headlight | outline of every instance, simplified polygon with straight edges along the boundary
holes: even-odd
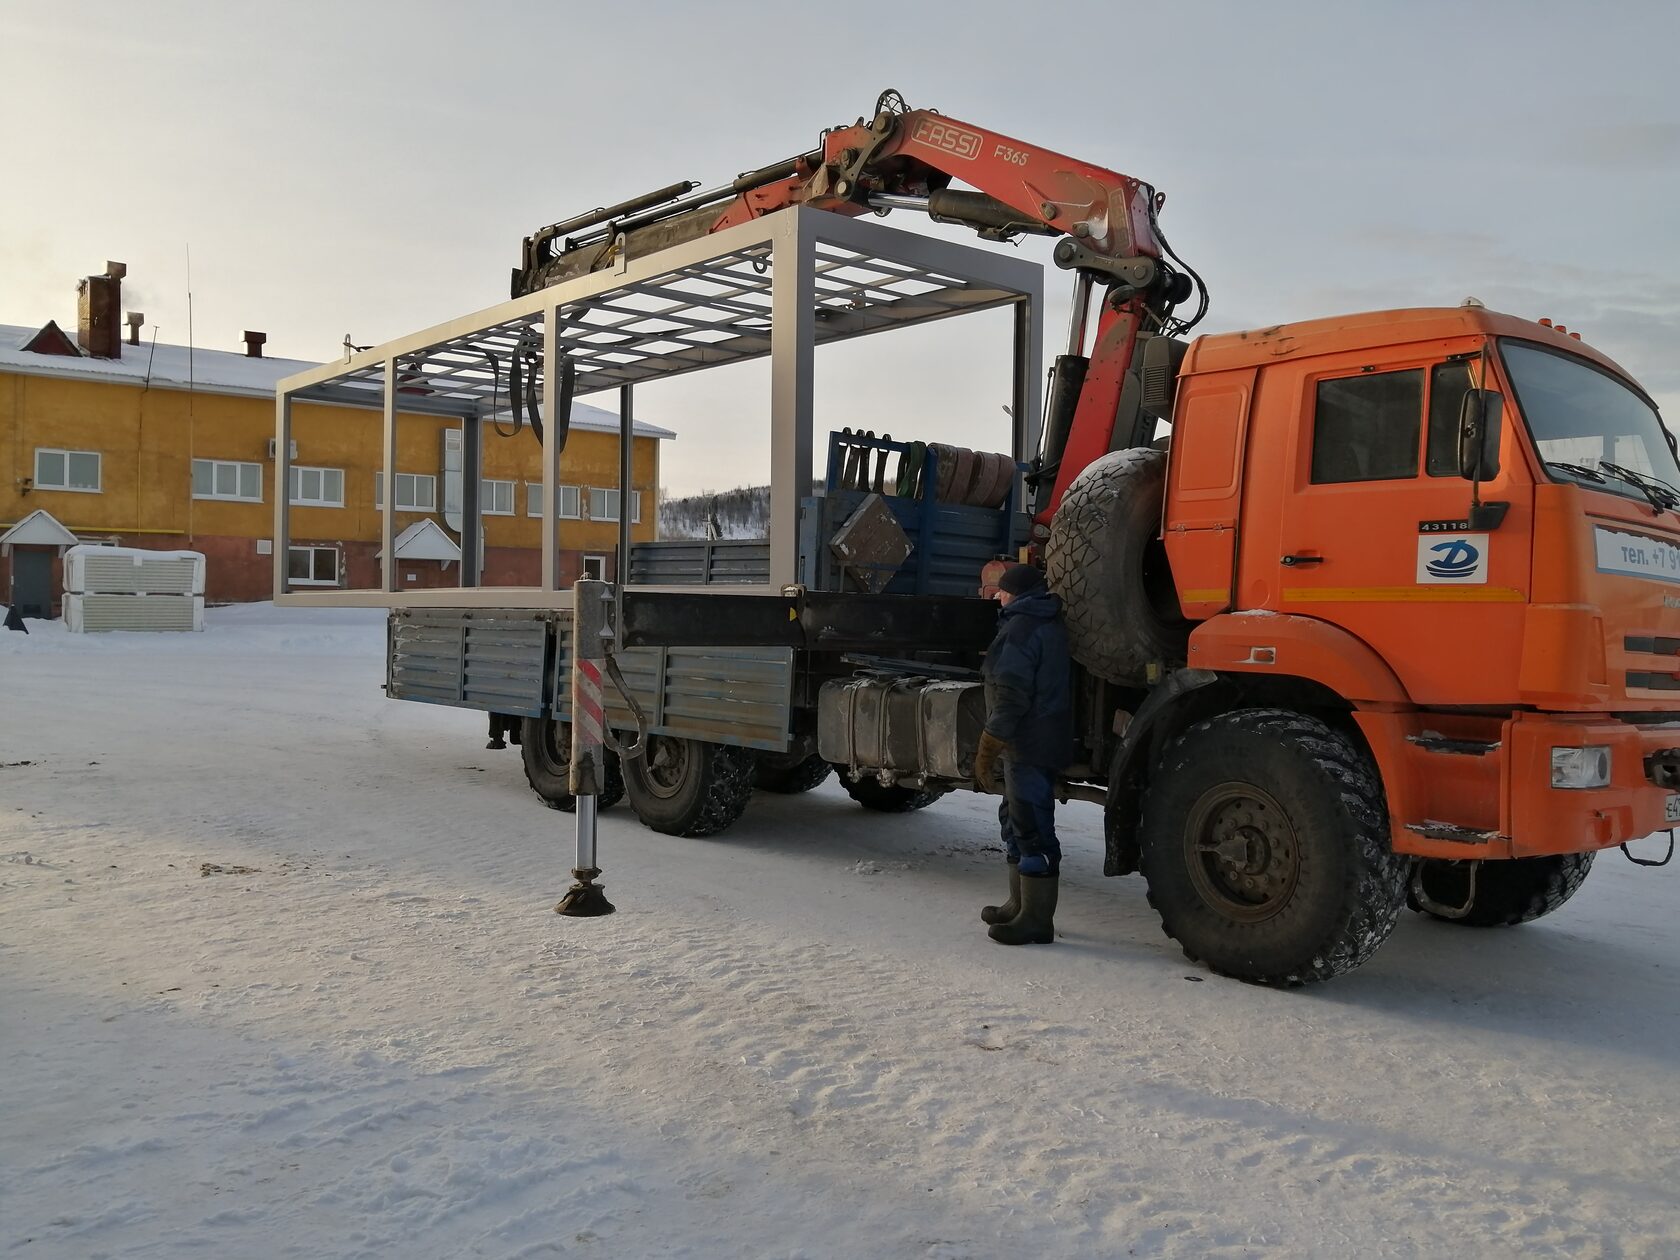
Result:
[[[1611,769],[1611,749],[1607,746],[1587,746],[1583,747],[1554,747],[1551,751],[1551,787],[1566,789],[1588,789],[1605,787],[1609,784]]]

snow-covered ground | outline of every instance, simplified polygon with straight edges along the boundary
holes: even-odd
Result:
[[[615,917],[567,921],[550,912],[569,876],[572,819],[543,808],[524,787],[515,750],[486,752],[477,715],[384,700],[378,613],[214,609],[199,636],[0,635],[0,1253],[24,1257],[899,1256],[1674,1256],[1680,1253],[1680,880],[1606,854],[1578,898],[1553,920],[1485,934],[1408,917],[1372,965],[1335,983],[1286,993],[1241,986],[1188,965],[1161,933],[1137,879],[1103,879],[1095,807],[1063,810],[1068,847],[1057,945],[1007,951],[988,942],[976,911],[1003,883],[987,802],[961,796],[904,819],[864,813],[831,784],[806,798],[758,797],[739,826],[717,840],[676,840],[639,829],[622,806],[602,815],[602,859]]]

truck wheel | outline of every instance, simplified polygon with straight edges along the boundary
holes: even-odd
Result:
[[[761,753],[758,757],[755,774],[755,786],[761,790],[783,794],[795,794],[810,791],[825,781],[832,772],[832,766],[819,755],[813,754],[789,763],[782,759]]]
[[[521,754],[527,781],[540,798],[552,808],[567,812],[575,810],[575,798],[569,791],[570,725],[551,719],[525,718],[522,722],[520,737]],[[606,809],[624,797],[625,788],[618,757],[609,750],[605,750],[605,781],[597,798],[597,809]]]
[[[1407,861],[1391,849],[1383,786],[1367,756],[1352,741],[1317,719],[1284,710],[1252,709],[1222,715],[1193,726],[1170,746],[1143,799],[1141,868],[1165,931],[1180,942],[1186,955],[1223,974],[1260,984],[1289,985],[1332,978],[1362,965],[1389,936],[1405,900]]]
[[[1070,485],[1054,517],[1046,549],[1046,575],[1051,590],[1063,599],[1071,653],[1076,661],[1101,678],[1123,685],[1143,682],[1149,664],[1182,662],[1186,656],[1190,624],[1183,619],[1164,547],[1159,539],[1167,454],[1149,447],[1110,452],[1091,463]]]
[[[1531,922],[1557,910],[1575,894],[1589,873],[1596,855],[1590,852],[1482,862],[1476,870],[1473,899],[1463,916],[1440,915],[1426,908],[1416,894],[1419,889],[1440,906],[1463,907],[1470,893],[1469,868],[1465,863],[1420,859],[1414,867],[1407,902],[1414,910],[1441,921],[1476,927],[1505,927]]]
[[[692,838],[720,833],[740,817],[754,789],[754,751],[734,746],[668,736],[649,736],[645,754],[629,761],[624,774],[625,789],[632,809],[642,824],[658,832]]]
[[[843,786],[850,797],[865,808],[881,812],[902,813],[919,810],[931,804],[946,793],[940,790],[907,788],[897,785],[883,785],[873,776],[854,781],[844,772],[839,776]]]

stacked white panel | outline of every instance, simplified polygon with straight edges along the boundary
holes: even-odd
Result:
[[[79,545],[66,550],[64,558],[65,592],[63,610],[67,629],[74,633],[113,631],[199,631],[203,629],[205,558],[202,553]]]

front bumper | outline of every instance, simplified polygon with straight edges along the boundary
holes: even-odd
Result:
[[[1502,717],[1371,709],[1354,714],[1376,758],[1387,795],[1394,849],[1423,858],[1500,859],[1596,851],[1677,826],[1666,818],[1666,805],[1680,790],[1680,755],[1680,723],[1636,725],[1604,714],[1582,716],[1523,712]],[[1602,788],[1570,789],[1552,787],[1552,749],[1556,747],[1605,747],[1611,751],[1610,782]]]
[[[1675,789],[1653,780],[1672,781],[1671,767],[1680,764],[1680,725],[1641,726],[1611,718],[1575,718],[1523,713],[1505,722],[1504,818],[1514,857],[1589,851],[1613,846],[1676,826],[1666,816],[1667,804]],[[1550,786],[1552,747],[1607,746],[1611,756],[1610,783],[1601,789],[1561,789]]]

